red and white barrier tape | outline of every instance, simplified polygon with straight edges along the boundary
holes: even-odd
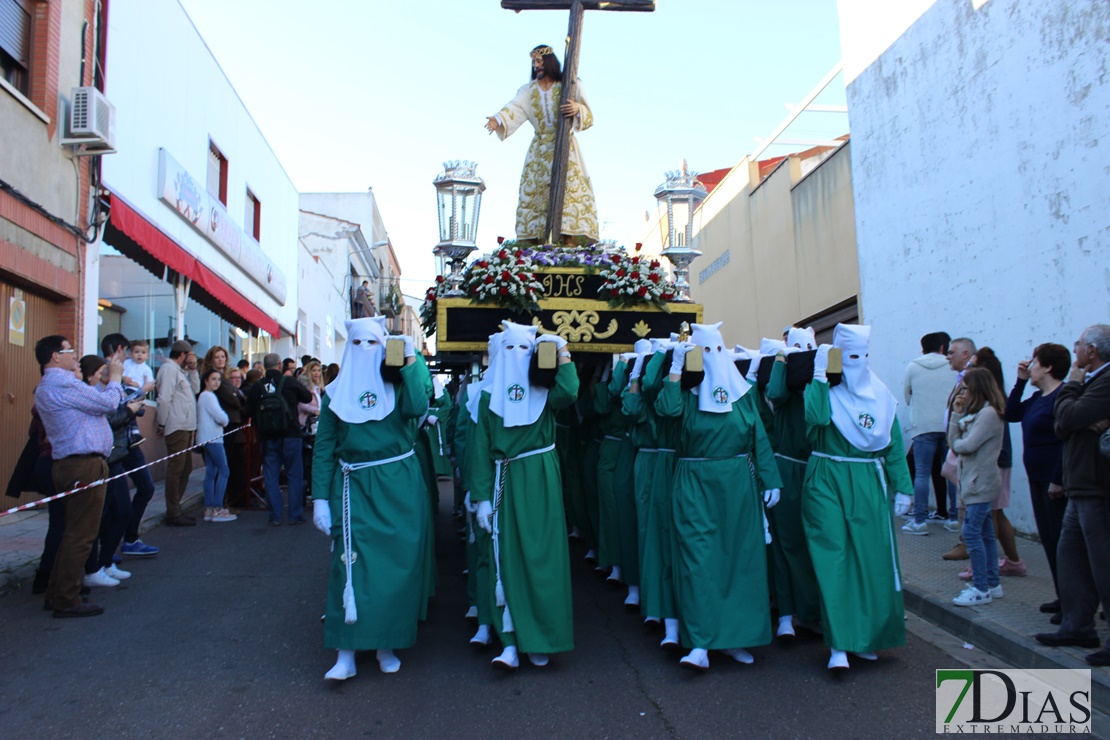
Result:
[[[21,511],[33,509],[74,494],[109,482],[120,478],[124,478],[139,470],[147,468],[169,459],[192,451],[205,446],[207,443],[195,444],[190,447],[150,462],[145,465],[128,470],[121,474],[98,480],[70,490],[66,492],[47,497],[36,501],[0,512],[0,517]],[[252,425],[248,422],[233,430],[226,432],[215,439],[220,439]]]

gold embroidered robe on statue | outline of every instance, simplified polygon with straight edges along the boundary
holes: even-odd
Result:
[[[497,115],[499,125],[496,131],[501,140],[511,135],[526,121],[532,124],[535,132],[527,153],[520,183],[516,225],[516,238],[546,240],[545,230],[549,189],[557,126],[560,115],[558,108],[561,95],[561,82],[544,91],[535,80],[519,89],[516,95]],[[573,132],[582,131],[592,126],[593,118],[579,81],[577,89],[577,101],[580,107],[579,113],[572,119],[572,134],[569,138],[569,153],[561,229],[561,234],[586,237],[591,241],[598,240],[598,226],[595,201],[591,183]]]

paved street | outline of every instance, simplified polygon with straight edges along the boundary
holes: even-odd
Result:
[[[25,589],[0,597],[0,614],[5,635],[0,651],[0,726],[5,737],[447,737],[919,737],[933,734],[934,669],[959,666],[955,659],[912,633],[905,648],[884,652],[876,665],[861,662],[839,679],[825,671],[827,654],[819,637],[802,636],[791,647],[771,646],[754,650],[756,665],[742,666],[716,653],[709,674],[691,674],[655,646],[662,635],[647,631],[581,559],[581,548],[573,545],[576,649],[542,670],[526,665],[513,675],[489,668],[494,651],[475,652],[467,643],[473,627],[461,618],[466,610],[462,552],[444,495],[438,523],[439,589],[415,647],[399,653],[404,666],[397,675],[381,675],[372,654],[359,655],[359,676],[333,688],[321,679],[335,655],[322,647],[321,617],[328,554],[326,539],[310,526],[270,528],[263,512],[243,512],[238,522],[185,529],[156,528],[143,538],[163,548],[156,560],[124,562],[135,576],[115,590],[97,590],[92,598],[107,608],[105,616],[78,620],[54,620]]]

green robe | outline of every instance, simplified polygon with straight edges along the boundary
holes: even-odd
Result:
[[[767,512],[772,536],[771,551],[771,571],[772,583],[780,615],[793,615],[803,621],[816,623],[821,617],[820,595],[802,521],[802,496],[805,473],[811,450],[806,434],[804,398],[801,393],[788,390],[786,383],[786,363],[775,361],[765,393],[773,408],[773,418],[770,430],[771,443],[783,482],[779,503]]]
[[[890,445],[876,452],[865,452],[851,445],[832,422],[828,383],[814,381],[807,386],[804,396],[807,436],[814,452],[807,467],[803,503],[803,521],[822,602],[822,615],[825,643],[831,648],[854,652],[868,652],[901,645],[905,642],[904,605],[892,507],[893,494],[912,490],[898,418],[893,419]],[[841,462],[818,456],[824,454],[878,462]]]
[[[665,353],[659,352],[650,357],[642,372],[640,393],[623,392],[622,409],[625,415],[638,421],[631,434],[637,450],[634,466],[634,480],[638,526],[641,613],[646,616],[664,619],[678,617],[674,591],[671,491],[675,460],[674,420],[659,418],[655,412],[654,402],[662,386]]]
[[[359,650],[407,648],[415,643],[418,620],[425,605],[426,568],[425,547],[429,536],[430,502],[424,491],[422,470],[415,454],[392,463],[351,472],[349,478],[352,549],[356,553],[352,575],[358,613],[357,622],[346,624],[342,595],[347,579],[343,561],[342,510],[343,474],[338,461],[353,463],[386,459],[412,452],[417,437],[416,421],[427,411],[427,397],[423,384],[426,368],[414,364],[401,368],[402,383],[395,387],[396,406],[384,420],[352,424],[342,422],[330,409],[330,399],[323,399],[313,458],[313,500],[328,500],[332,519],[333,552],[329,576],[324,641],[328,648]]]
[[[603,437],[600,443],[598,465],[598,494],[600,518],[599,562],[602,567],[621,566],[623,579],[627,584],[639,585],[637,530],[633,476],[634,450],[629,433],[632,423],[621,411],[620,394],[626,384],[629,367],[621,360],[614,368],[612,377],[608,383],[595,386],[595,409],[600,417]]]
[[[452,472],[450,461],[450,440],[447,435],[448,419],[452,406],[450,395],[445,392],[439,398],[432,401],[429,410],[429,419],[436,418],[436,424],[429,423],[425,424],[424,433],[427,435],[432,454],[433,469],[436,476],[450,476]]]
[[[490,535],[477,524],[474,516],[468,509],[465,513],[466,529],[467,587],[468,605],[478,607],[478,624],[491,625],[493,620],[492,599],[489,583],[489,570],[491,551]],[[453,443],[463,488],[470,491],[469,477],[471,447],[469,443],[475,427],[467,407],[471,388],[469,384],[462,392],[457,404],[458,412]]]
[[[768,488],[781,488],[781,482],[767,435],[759,418],[753,389],[733,403],[730,413],[700,412],[696,395],[667,378],[656,402],[657,414],[679,420],[678,457],[674,474],[672,505],[675,539],[675,578],[682,644],[691,648],[716,649],[749,647],[768,644],[771,640],[770,609],[762,499],[755,476]]]
[[[472,502],[491,501],[496,509],[501,580],[514,631],[506,632],[501,608],[496,608],[493,622],[504,646],[517,645],[523,652],[552,653],[573,650],[573,626],[568,547],[559,460],[555,450],[508,462],[500,503],[496,501],[495,461],[508,459],[555,444],[555,412],[573,403],[578,390],[578,377],[572,363],[559,365],[554,386],[548,393],[547,403],[536,422],[527,426],[505,428],[502,418],[489,411],[489,392],[482,393],[479,418],[469,444],[472,450],[470,478]],[[496,567],[490,567],[490,580],[496,584]]]

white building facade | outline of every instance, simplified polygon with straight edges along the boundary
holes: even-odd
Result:
[[[217,343],[230,349],[233,360],[270,351],[292,356],[298,316],[298,192],[181,5],[175,0],[113,0],[110,7],[105,94],[115,108],[116,154],[104,158],[102,183],[111,211],[105,235],[104,268],[99,272],[100,298],[120,315],[118,328],[132,338],[150,338],[161,344],[188,335],[199,354]]]
[[[839,6],[852,142],[851,152],[861,290],[861,321],[873,326],[871,363],[898,396],[905,364],[920,353],[919,336],[941,330],[992,347],[1003,362],[1007,385],[1012,387],[1017,363],[1044,341],[1070,346],[1087,324],[1110,322],[1110,84],[1109,5],[1103,0],[912,0],[895,3],[872,0],[840,0]],[[1015,426],[1012,520],[1020,530],[1035,531],[1021,460],[1021,437]]]

